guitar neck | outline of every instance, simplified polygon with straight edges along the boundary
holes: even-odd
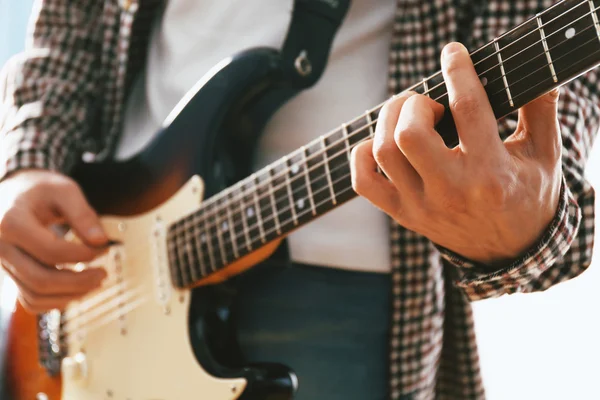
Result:
[[[350,173],[350,152],[359,143],[373,136],[376,123],[382,104],[264,168],[230,188],[206,200],[201,209],[171,226],[168,236],[173,283],[178,287],[193,287],[202,279],[333,209],[356,196],[352,189]],[[573,79],[600,64],[600,27],[598,14],[600,0],[568,0],[560,2],[472,53],[471,57],[497,118],[501,118],[543,94]],[[431,97],[448,108],[447,89],[441,72],[438,72],[408,89]],[[436,128],[448,146],[455,146],[459,141],[449,110]]]

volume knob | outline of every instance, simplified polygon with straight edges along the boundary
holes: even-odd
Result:
[[[75,355],[71,357],[67,357],[63,359],[62,366],[63,376],[70,380],[77,381],[81,381],[86,379],[88,374],[87,361],[85,354],[80,352]]]

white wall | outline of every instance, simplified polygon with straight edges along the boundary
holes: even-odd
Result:
[[[0,0],[0,68],[10,56],[20,51],[24,45],[24,39],[26,28],[26,24],[32,4],[32,0]]]
[[[515,295],[474,303],[475,317],[484,381],[487,388],[489,400],[566,400],[600,400],[600,243],[596,243],[594,261],[589,269],[578,278],[559,285],[543,293]],[[588,176],[600,195],[600,143],[597,143],[587,169]],[[600,232],[600,216],[597,216],[597,227]],[[600,200],[596,208],[600,210]],[[598,231],[596,236],[600,242]]]

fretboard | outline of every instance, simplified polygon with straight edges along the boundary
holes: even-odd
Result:
[[[206,200],[200,210],[172,225],[168,233],[169,255],[173,283],[177,287],[189,287],[276,239],[280,238],[356,196],[352,189],[350,173],[350,153],[353,147],[373,135],[381,104],[356,119],[317,139],[259,171],[226,190]],[[567,0],[559,3],[472,53],[471,57],[486,91],[496,117],[501,118],[550,90],[569,81],[600,64],[600,26],[597,12],[600,7],[600,0]],[[447,91],[442,74],[438,72],[408,89],[429,96],[445,106],[448,110],[436,128],[448,146],[456,146],[458,139],[449,109]]]

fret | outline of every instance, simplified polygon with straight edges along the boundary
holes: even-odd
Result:
[[[507,79],[506,74],[503,63],[499,45],[497,40],[494,40],[494,44],[496,51],[499,64],[502,75],[502,79],[505,87],[506,93],[510,103],[511,107],[514,107],[514,104],[510,90]]]
[[[195,259],[194,247],[192,244],[193,238],[190,234],[190,237],[185,239],[185,254],[188,262],[189,279],[187,282],[186,286],[188,286],[199,279],[200,277],[197,271],[196,267],[198,263]],[[191,224],[189,229],[193,229],[193,224]],[[188,233],[187,229],[185,232]],[[184,239],[185,235],[184,233]]]
[[[171,278],[175,287],[185,287],[184,278],[182,271],[182,264],[183,264],[180,252],[179,253],[180,246],[180,242],[181,224],[179,224],[178,228],[173,230],[169,236],[170,240],[167,242],[168,248],[169,260],[172,265],[170,271]]]
[[[323,152],[323,159],[325,166],[325,172],[330,192],[331,200],[334,205],[337,204],[336,196],[335,193],[331,177],[331,172],[329,164],[329,161],[327,153],[327,145],[323,136],[321,136],[320,139],[321,145]]]
[[[589,8],[590,6],[590,11],[595,28],[598,39],[600,42],[600,24],[598,19],[597,10],[593,0],[588,0]]]
[[[215,272],[217,270],[226,264],[224,257],[224,250],[222,246],[222,240],[219,233],[218,226],[219,225],[218,214],[214,203],[209,203],[205,206],[206,224],[206,240],[209,251],[213,261],[212,264]]]
[[[305,159],[306,161],[308,183],[310,188],[309,195],[312,202],[311,206],[313,212],[313,216],[321,215],[330,209],[330,204],[333,204],[332,191],[329,182],[330,175],[327,171],[328,164],[324,160],[325,153],[319,140],[316,140],[304,148]]]
[[[353,197],[355,193],[351,190],[347,190],[352,187],[350,172],[350,163],[347,155],[350,150],[350,146],[347,139],[346,130],[342,128],[325,137],[325,141],[327,148],[327,155],[329,162],[331,179],[334,193],[336,194],[336,203],[340,204]]]
[[[217,228],[219,243],[221,247],[223,263],[223,267],[238,258],[236,254],[239,254],[236,247],[235,236],[231,233],[236,229],[235,228],[230,219],[230,203],[226,195],[225,197],[219,196],[217,200],[216,210],[218,223]]]
[[[271,183],[272,179],[269,169],[262,169],[255,173],[255,179],[257,183],[256,188],[256,194],[258,201],[258,208],[257,213],[260,217],[259,219],[262,226],[263,236],[264,239],[267,243],[281,235],[277,231],[278,223],[276,210],[274,207],[274,199],[272,202],[271,191]]]
[[[200,228],[200,223],[194,218],[193,228],[192,233],[193,246],[196,258],[198,260],[198,264],[200,269],[200,278],[205,277],[209,274],[206,267],[205,262],[205,254],[202,249],[202,245],[200,242],[201,229]],[[198,277],[194,279],[199,279]]]
[[[346,148],[346,152],[347,158],[350,162],[351,158],[351,150],[349,137],[348,128],[347,124],[343,123],[342,126],[341,131],[343,136],[343,140]]]
[[[182,227],[182,233],[181,242],[178,246],[181,253],[182,251],[182,257],[185,257],[186,264],[184,268],[187,270],[187,276],[184,276],[184,279],[188,284],[195,281],[200,277],[197,271],[197,267],[199,260],[195,260],[195,255],[193,243],[193,233],[195,225],[193,217],[184,220]]]
[[[369,116],[363,114],[351,123],[347,125],[349,139],[350,141],[350,147],[354,148],[353,147],[360,142],[370,137],[370,131],[368,127],[369,123]]]
[[[245,223],[245,206],[243,202],[243,194],[241,188],[241,182],[227,189],[225,202],[228,204],[227,214],[230,227],[230,238],[233,244],[234,254],[236,259],[242,256],[251,250],[249,247],[250,242],[247,227]]]
[[[263,220],[261,215],[261,211],[260,202],[258,194],[258,187],[256,179],[256,174],[252,174],[252,180],[254,184],[254,190],[252,190],[253,199],[254,203],[253,208],[255,212],[256,217],[259,231],[260,231],[260,237],[262,244],[266,243],[266,238],[264,230]]]
[[[540,13],[536,17],[536,22],[537,20],[540,35],[542,42],[543,48],[546,55],[547,62],[554,82],[558,82],[558,78],[557,78],[553,63],[552,62],[552,58],[549,52],[545,34],[543,27],[543,23],[540,17]]]
[[[423,93],[423,94],[429,97],[431,97],[429,90],[429,87],[426,76],[422,79]]]
[[[180,232],[177,236],[177,239],[175,247],[175,251],[177,254],[177,263],[183,286],[186,286],[186,283],[190,281],[190,274],[188,273],[190,269],[189,261],[186,255],[186,243],[185,236],[187,221],[185,221],[181,227]]]
[[[289,201],[289,208],[292,215],[294,225],[297,226],[298,224],[298,220],[296,210],[294,204],[294,200],[292,192],[292,187],[288,171],[287,171],[289,163],[287,156],[283,158],[283,165],[285,169],[283,172],[285,183],[286,190]]]
[[[369,110],[368,109],[365,113],[366,118],[367,122],[367,126],[369,127],[369,136],[370,138],[374,138],[375,134],[375,130],[373,122],[373,119]],[[378,164],[376,168],[378,174],[383,174],[383,172]]]
[[[247,214],[247,207],[244,201],[244,194],[241,185],[236,188],[236,190],[232,193],[232,197],[239,198],[239,215],[241,222],[242,220],[243,237],[245,241],[244,248],[245,246],[249,254],[252,250],[252,246],[250,238],[250,234]]]
[[[241,202],[243,209],[243,215],[247,230],[248,241],[246,247],[250,249],[255,249],[254,243],[257,242],[258,247],[265,242],[262,223],[259,219],[258,198],[256,191],[257,190],[256,185],[255,175],[253,175],[241,182],[241,186],[240,190],[242,194]]]
[[[292,192],[292,188],[289,176],[288,157],[283,158],[270,166],[274,198],[275,200],[275,208],[279,219],[281,232],[288,232],[294,229],[298,224],[298,223]]]
[[[303,162],[305,166],[306,164],[307,170],[306,174],[305,172],[306,185],[308,192],[308,198],[312,210],[313,216],[316,215],[316,209],[314,199],[314,195],[311,186],[310,177],[309,166],[307,162],[308,161],[307,157],[306,152],[307,151],[305,146],[302,146],[301,150],[303,157]]]
[[[547,43],[549,50],[553,57],[553,62],[559,82],[565,82],[585,71],[600,61],[600,44],[594,24],[594,20],[590,16],[590,6],[586,0],[574,6],[571,2],[564,2],[558,3],[553,7],[542,14]],[[536,80],[531,79],[529,90],[524,90],[520,96],[520,102],[527,102],[543,92],[542,89],[548,89],[548,85],[542,83],[535,87]],[[596,0],[592,2],[597,8],[600,2]]]
[[[555,84],[553,73],[556,69],[550,70],[548,60],[549,52],[547,52],[544,43],[541,39],[540,22],[543,26],[543,17],[540,15],[531,19],[497,40],[498,45],[502,50],[503,65],[506,77],[510,85],[514,106],[519,107],[523,104],[515,99],[517,95],[531,89],[531,81],[542,82],[549,87]],[[496,94],[492,97],[495,105],[500,112],[497,116],[513,110],[512,106],[506,101],[504,86],[494,88]],[[544,25],[543,34],[547,39],[547,31]],[[551,57],[553,67],[555,57]]]
[[[229,196],[227,196],[223,206],[224,206],[226,212],[228,227],[227,231],[229,231],[230,241],[231,239],[231,245],[235,259],[239,258],[239,252],[236,238],[235,233],[235,225],[232,218],[231,202]]]
[[[429,93],[429,97],[437,101],[446,97],[447,91],[442,72],[431,76],[427,80],[427,85]]]
[[[198,219],[199,221],[196,225],[199,231],[198,240],[200,246],[201,254],[204,255],[203,259],[208,256],[208,262],[211,272],[215,272],[217,268],[211,241],[208,226],[207,228],[208,222],[204,214],[206,213],[206,209],[202,208],[199,214]]]
[[[278,235],[281,235],[281,228],[274,195],[273,180],[269,179],[267,184],[268,186],[269,195],[271,203],[273,217],[275,225],[275,229]],[[272,178],[272,176],[271,169],[267,167],[267,170],[270,178]]]
[[[373,138],[375,134],[375,124],[373,123],[373,119],[371,116],[371,112],[367,110],[364,115],[365,115],[366,120],[368,128],[370,138]]]
[[[225,240],[223,236],[224,231],[222,229],[224,223],[227,224],[223,219],[222,209],[218,203],[213,207],[214,221],[214,230],[216,238],[217,238],[218,248],[220,252],[221,262],[220,267],[228,263],[228,254],[226,250],[225,244]]]
[[[304,152],[300,152],[298,151],[289,156],[287,161],[288,165],[288,176],[290,181],[292,194],[292,203],[297,216],[298,224],[300,225],[311,220],[312,218],[312,213],[308,211],[310,208],[308,199],[309,195],[308,187],[309,183],[307,177],[308,175],[307,168],[304,162]]]

